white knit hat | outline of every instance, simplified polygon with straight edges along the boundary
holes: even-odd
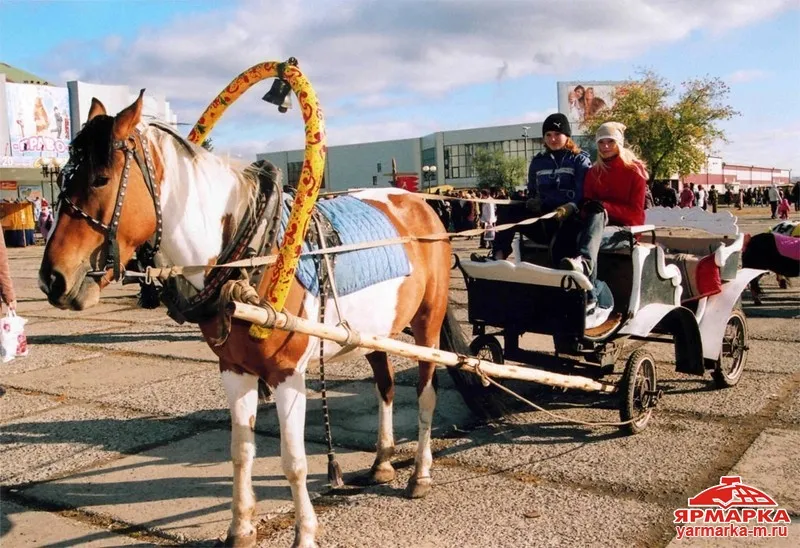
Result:
[[[595,140],[597,142],[602,139],[611,139],[615,141],[619,148],[624,148],[624,131],[627,127],[623,124],[618,122],[606,122],[599,127],[596,133]]]

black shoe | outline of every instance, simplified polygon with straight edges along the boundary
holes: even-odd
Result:
[[[487,256],[487,255],[478,254],[477,252],[473,252],[470,256],[470,260],[471,260],[475,262],[481,262],[494,261],[495,259],[491,255]]]

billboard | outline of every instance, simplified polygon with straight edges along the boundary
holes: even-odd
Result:
[[[70,139],[71,123],[69,112],[69,98],[67,89],[52,86],[11,83],[6,83],[5,87],[10,139],[10,156],[46,157],[67,156]]]
[[[566,115],[572,127],[573,134],[581,134],[580,127],[586,118],[591,116],[599,110],[613,106],[615,90],[619,87],[625,85],[625,81],[574,81],[572,82],[557,82],[558,106],[559,112]]]

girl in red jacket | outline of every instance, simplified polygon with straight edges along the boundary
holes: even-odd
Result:
[[[624,125],[617,122],[607,122],[598,128],[595,138],[598,148],[598,158],[586,176],[584,186],[584,198],[581,208],[583,227],[578,237],[578,257],[563,258],[561,268],[582,272],[587,275],[595,286],[590,299],[588,313],[592,313],[596,307],[607,308],[601,297],[596,304],[592,302],[592,297],[598,298],[604,291],[603,283],[597,281],[596,265],[604,227],[608,225],[617,226],[632,226],[644,224],[645,218],[644,212],[647,175],[644,165],[631,150],[624,147]]]

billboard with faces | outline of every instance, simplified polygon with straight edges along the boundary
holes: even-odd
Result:
[[[584,121],[599,110],[613,106],[615,90],[627,83],[623,81],[575,81],[573,82],[558,82],[557,87],[559,112],[565,114],[569,121],[574,135],[584,133],[581,126]]]

